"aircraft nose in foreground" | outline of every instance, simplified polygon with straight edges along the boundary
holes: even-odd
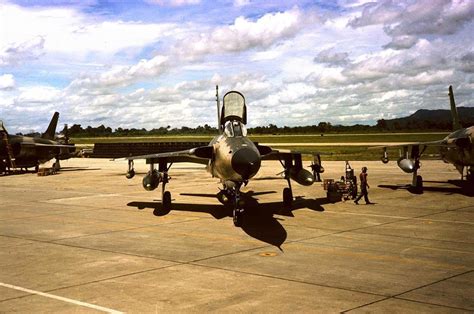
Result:
[[[258,171],[260,167],[261,163],[261,158],[257,152],[249,148],[244,147],[237,150],[233,155],[231,161],[232,167],[237,173],[241,175],[244,180],[246,180],[254,176]]]

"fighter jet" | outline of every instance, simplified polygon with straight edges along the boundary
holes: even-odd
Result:
[[[65,128],[65,138],[61,141],[55,139],[55,134],[59,116],[59,112],[55,112],[46,131],[39,137],[32,137],[17,135],[13,135],[8,133],[2,121],[0,121],[0,173],[5,173],[8,169],[9,171],[18,168],[22,168],[26,169],[34,167],[35,171],[38,172],[39,165],[54,158],[56,159],[54,166],[55,170],[59,170],[60,167],[59,160],[67,159],[74,156],[75,146],[68,143],[67,126]]]
[[[383,155],[381,159],[383,163],[388,163],[389,159],[387,152],[387,147],[395,147],[400,146],[403,150],[400,151],[400,156],[397,161],[398,166],[405,172],[413,175],[411,186],[415,191],[421,193],[423,189],[423,180],[421,175],[418,175],[418,170],[421,167],[420,160],[427,147],[431,146],[438,147],[440,155],[443,161],[454,165],[461,175],[461,180],[466,179],[470,182],[474,182],[474,152],[473,147],[474,139],[474,126],[463,128],[462,129],[453,94],[452,86],[449,86],[449,95],[454,132],[451,133],[443,139],[438,141],[413,143],[405,145],[379,146],[383,148]]]
[[[233,207],[233,221],[235,226],[241,226],[244,215],[244,208],[240,191],[241,187],[246,185],[256,175],[260,168],[262,160],[279,160],[283,167],[283,174],[289,186],[283,189],[283,202],[285,207],[291,207],[293,196],[290,178],[302,185],[308,186],[313,184],[314,178],[312,173],[303,168],[301,153],[288,151],[275,150],[270,147],[256,144],[247,137],[247,111],[245,97],[239,91],[229,91],[224,96],[221,111],[217,85],[216,90],[218,125],[220,134],[213,138],[208,145],[181,151],[145,155],[124,158],[130,162],[126,177],[131,179],[135,174],[133,161],[137,159],[145,159],[150,168],[147,174],[143,179],[143,187],[150,192],[162,184],[162,205],[164,210],[171,210],[171,192],[166,190],[166,185],[169,181],[169,170],[174,163],[185,162],[204,164],[208,172],[214,177],[219,178],[222,187],[216,196],[221,203]],[[325,171],[322,167],[317,167],[319,172]]]

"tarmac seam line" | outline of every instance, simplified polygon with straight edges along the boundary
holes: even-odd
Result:
[[[224,271],[261,277],[290,282],[309,285],[314,286],[327,288],[358,293],[362,293],[364,294],[387,298],[387,296],[371,292],[362,291],[356,290],[340,287],[327,285],[316,283],[308,282],[306,281],[274,276],[271,275],[255,273],[238,270],[230,269],[202,264],[194,263],[185,263],[185,264],[202,267],[211,269],[215,269]]]
[[[153,259],[158,261],[169,262],[177,264],[184,264],[188,262],[186,262],[169,260],[152,256],[141,255],[130,253],[118,251],[114,251],[110,250],[82,246],[56,242],[43,240],[25,238],[21,237],[8,235],[4,235],[0,234],[0,236],[8,237],[18,239],[31,241],[41,243],[61,246],[73,248],[77,248],[87,250],[101,252],[117,254],[136,257],[143,258]]]
[[[47,293],[30,289],[25,288],[13,285],[0,282],[0,286],[7,288],[16,290],[28,293],[31,295],[37,295],[49,298],[54,299],[68,303],[104,312],[116,314],[123,313],[123,312],[104,307],[76,300]]]
[[[375,304],[381,302],[392,299],[394,299],[418,303],[423,304],[438,306],[447,308],[461,310],[466,311],[470,311],[473,309],[468,309],[451,306],[442,304],[438,304],[424,301],[415,300],[407,298],[401,297],[404,294],[420,289],[425,288],[438,283],[454,278],[467,274],[474,270],[470,270],[465,272],[435,281],[431,283],[420,286],[394,295],[377,301],[372,302],[350,309],[340,312],[342,313],[346,313],[354,310],[363,308],[369,305]]]
[[[398,294],[391,296],[394,297],[399,297],[404,294],[433,285],[451,279],[467,274],[473,272],[473,270],[470,270],[454,275],[438,280],[421,286],[408,290]]]

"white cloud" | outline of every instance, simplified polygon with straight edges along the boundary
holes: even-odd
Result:
[[[114,66],[109,71],[93,76],[88,76],[74,80],[70,85],[70,89],[98,89],[110,87],[124,86],[135,82],[141,79],[155,77],[160,75],[167,70],[169,64],[168,61],[168,57],[159,55],[149,60],[141,59],[136,65],[130,66]]]
[[[58,100],[61,94],[61,91],[53,87],[49,86],[33,86],[29,87],[25,87],[19,88],[20,93],[16,99],[16,103],[50,103]]]
[[[393,37],[393,42],[386,46],[388,47],[401,49],[411,47],[415,41],[415,36],[419,37],[429,35],[448,35],[453,34],[460,30],[464,25],[473,19],[474,15],[474,2],[470,0],[424,0],[412,1],[404,0],[400,1],[384,0],[379,2],[374,2],[366,4],[361,14],[350,21],[349,25],[353,27],[361,27],[378,24],[383,24],[385,32],[389,35]]]
[[[348,58],[349,54],[346,52],[335,52],[330,48],[331,49],[326,49],[321,51],[314,59],[315,62],[324,63],[331,65],[337,66],[346,64],[348,62]]]
[[[269,13],[254,21],[242,16],[236,18],[232,25],[219,27],[197,35],[192,35],[184,40],[184,44],[176,50],[180,54],[191,59],[208,54],[216,54],[232,52],[239,52],[254,48],[267,48],[281,40],[295,35],[304,25],[304,21],[302,14],[297,7],[285,12]]]
[[[96,54],[96,59],[106,60],[118,52],[130,49],[139,48],[157,41],[161,37],[169,35],[169,31],[173,30],[174,25],[165,23],[159,24],[150,24],[138,22],[125,22],[120,20],[104,21],[93,19],[76,10],[62,7],[56,8],[26,8],[6,3],[2,3],[0,7],[0,65],[19,62],[23,59],[35,59],[44,54],[54,60],[67,56],[67,60],[83,60],[92,54]]]
[[[29,61],[34,60],[40,57],[44,52],[44,38],[40,36],[37,36],[25,42],[19,42],[4,46],[0,48],[0,66],[16,65],[24,61]]]
[[[15,86],[15,80],[13,75],[11,74],[2,74],[4,75],[0,75],[0,90],[9,90],[14,88]]]

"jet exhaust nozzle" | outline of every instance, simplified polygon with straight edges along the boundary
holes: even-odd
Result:
[[[305,186],[309,186],[313,184],[314,183],[314,179],[313,174],[309,171],[305,169],[301,169],[297,170],[293,169],[295,170],[290,171],[290,178],[295,181],[299,184]]]
[[[404,172],[409,173],[413,173],[415,170],[415,164],[414,160],[407,158],[400,158],[397,162],[398,165]]]
[[[160,177],[157,172],[158,171],[154,171],[152,172],[148,172],[148,174],[144,177],[142,182],[143,184],[143,188],[148,191],[151,191],[155,189],[159,186],[159,184],[161,181]]]

